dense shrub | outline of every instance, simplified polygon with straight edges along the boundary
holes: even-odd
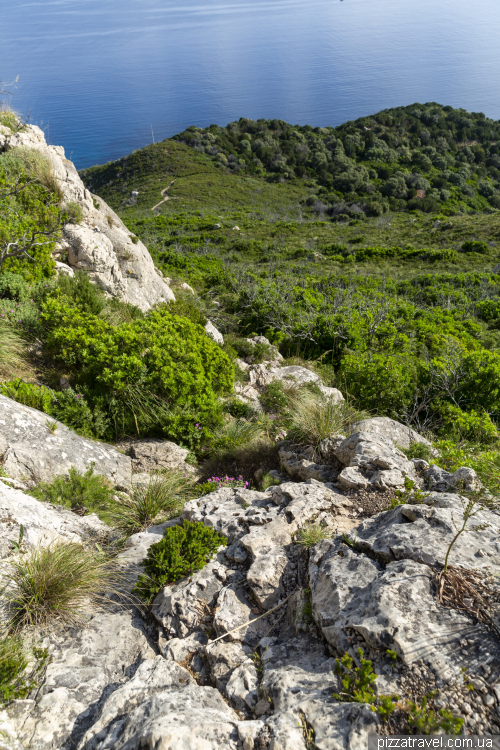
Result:
[[[108,396],[101,402],[112,418],[119,402],[126,408],[118,415],[121,422],[116,429],[125,433],[138,431],[140,427],[132,402],[134,394],[146,393],[162,399],[165,407],[158,415],[158,423],[152,427],[174,440],[195,446],[209,433],[220,412],[217,396],[229,391],[232,385],[233,370],[227,355],[205,334],[204,330],[187,319],[171,314],[166,305],[154,310],[143,319],[116,326],[97,316],[82,312],[60,300],[52,298],[47,301],[42,317],[49,330],[47,337],[47,349],[74,374],[75,381],[85,389],[85,394],[97,404],[100,392]]]
[[[228,541],[221,534],[201,523],[193,523],[185,520],[181,526],[175,526],[166,529],[162,540],[150,546],[147,556],[141,564],[145,571],[145,575],[140,575],[135,590],[145,601],[152,601],[161,588],[174,583],[184,577],[202,569],[219,547]]]

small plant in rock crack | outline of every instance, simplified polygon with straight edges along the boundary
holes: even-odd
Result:
[[[336,659],[334,673],[341,678],[342,689],[340,693],[334,693],[333,697],[337,700],[345,702],[352,702],[367,703],[371,705],[373,711],[378,713],[382,721],[386,721],[395,707],[394,700],[398,700],[400,696],[392,695],[384,695],[377,697],[373,683],[377,677],[373,670],[373,666],[371,661],[363,658],[363,650],[358,648],[360,667],[355,667],[353,658],[347,653],[340,659]]]
[[[458,538],[466,529],[468,521],[478,513],[483,507],[476,498],[471,497],[467,502],[463,501],[463,520],[461,528],[457,526],[452,514],[452,521],[456,531],[456,534],[449,544],[445,558],[444,566],[442,574],[446,577],[448,570],[448,562],[451,551]],[[474,531],[479,531],[483,530],[489,526],[487,522],[470,527]]]
[[[312,604],[311,595],[311,591],[309,587],[304,590],[304,603],[302,613],[305,619],[312,622],[313,616]]]
[[[164,537],[161,541],[150,546],[147,556],[141,563],[146,575],[140,575],[134,590],[145,602],[150,603],[164,586],[171,585],[182,578],[202,569],[219,548],[227,543],[227,539],[216,531],[200,522],[192,522],[184,520],[182,525],[165,528]]]
[[[55,421],[47,419],[45,423],[47,428],[52,434],[56,433],[58,427],[58,423]]]
[[[393,650],[389,649],[388,648],[386,652],[391,661],[391,668],[393,669],[396,665],[396,663],[398,656],[397,652]]]
[[[309,549],[321,541],[328,539],[332,537],[332,530],[318,523],[310,523],[305,525],[297,532],[296,543],[308,549]]]
[[[352,541],[351,539],[350,539],[344,531],[342,534],[342,542],[346,544],[353,549],[356,549],[357,539],[357,533]]]
[[[261,655],[256,651],[252,653],[250,658],[253,660],[256,670],[259,679],[261,679],[263,674],[264,667]]]
[[[12,554],[20,553],[24,537],[24,526],[22,523],[20,526],[19,536],[17,541],[10,540]]]
[[[393,509],[400,505],[409,504],[415,505],[424,503],[429,493],[426,493],[419,490],[415,483],[407,477],[405,477],[404,484],[405,490],[395,490],[395,496],[391,498],[390,503],[386,510]]]
[[[431,693],[422,698],[420,705],[412,702],[407,705],[408,715],[407,721],[410,733],[427,735],[431,735],[440,732],[451,735],[459,735],[464,721],[462,718],[454,716],[450,710],[442,708],[438,713],[428,707],[428,701],[433,697],[435,693]]]
[[[10,635],[3,633],[0,642],[0,707],[16,699],[26,699],[30,693],[39,683],[48,658],[48,650],[34,647],[30,656],[18,634]]]

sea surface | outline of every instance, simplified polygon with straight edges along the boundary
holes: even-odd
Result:
[[[500,119],[500,2],[494,0],[225,0],[0,0],[0,79],[7,83],[19,76],[11,105],[44,128],[49,142],[64,145],[67,155],[81,168],[115,159],[147,144],[168,137],[193,124],[203,127],[216,123],[223,125],[238,118],[279,118],[295,124],[335,125],[388,107],[433,101],[484,113],[491,118]]]

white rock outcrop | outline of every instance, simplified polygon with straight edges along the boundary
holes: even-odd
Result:
[[[70,467],[74,467],[84,473],[93,462],[95,473],[105,475],[116,485],[121,485],[130,481],[131,473],[131,459],[109,445],[81,437],[60,422],[55,422],[42,412],[18,403],[0,394],[0,454],[5,472],[12,478],[37,483],[41,481],[50,481],[54,476],[68,473]]]
[[[59,257],[67,257],[68,271],[81,269],[87,272],[92,280],[107,293],[137,306],[145,311],[161,301],[167,302],[175,299],[173,292],[156,271],[153,261],[146,247],[138,238],[133,237],[120,218],[100,197],[92,195],[85,187],[73,163],[65,158],[64,147],[47,145],[43,131],[35,125],[26,125],[20,133],[12,133],[8,128],[0,126],[0,153],[17,148],[35,149],[42,152],[50,162],[62,189],[65,201],[78,203],[82,211],[83,219],[79,225],[66,225],[59,247]],[[62,273],[62,266],[58,265],[58,272]]]

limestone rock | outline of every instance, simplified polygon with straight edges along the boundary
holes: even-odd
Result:
[[[340,391],[323,385],[318,375],[303,367],[294,365],[283,367],[278,367],[273,364],[265,363],[264,364],[252,365],[248,371],[250,384],[262,389],[276,380],[281,380],[287,386],[291,386],[296,385],[300,386],[309,383],[313,383],[317,385],[324,396],[335,404],[342,402],[344,399]]]
[[[462,489],[468,491],[476,491],[480,489],[482,485],[475,471],[472,468],[462,467],[451,473],[433,464],[422,473],[430,489],[439,492],[446,492],[452,489]]]
[[[217,601],[217,606],[213,620],[213,625],[218,637],[237,628],[241,628],[237,632],[231,633],[223,642],[237,641],[255,647],[270,627],[266,617],[246,627],[240,627],[256,618],[252,610],[252,606],[245,594],[245,589],[241,586],[227,586],[222,590]]]
[[[104,707],[107,716],[114,717],[114,721],[106,723],[97,736],[90,736],[86,743],[79,746],[79,750],[141,750],[148,747],[158,747],[160,742],[162,750],[178,750],[183,747],[193,750],[234,750],[235,746],[233,739],[237,735],[238,717],[215,688],[189,684],[185,686],[174,686],[154,694],[139,704],[135,709],[122,713],[114,704],[114,699],[117,692],[111,694]]]
[[[171,441],[152,438],[148,438],[143,440],[132,442],[130,449],[130,455],[132,459],[132,467],[134,472],[147,472],[156,471],[160,469],[178,469],[182,471],[191,473],[194,468],[185,462],[190,450],[181,447]]]
[[[48,419],[47,415],[37,410],[20,404],[0,394],[0,452],[5,470],[9,476],[21,480],[28,480],[32,482],[49,481],[55,476],[67,473],[71,466],[84,473],[91,463],[95,464],[95,473],[107,476],[115,485],[125,483],[131,478],[131,459],[123,455],[110,446],[79,436],[61,423],[57,422],[57,428],[54,433],[47,426]]]
[[[345,439],[333,452],[340,462],[348,467],[339,474],[338,482],[347,488],[365,488],[370,485],[382,489],[404,486],[405,476],[418,484],[418,478],[415,472],[415,466],[401,451],[396,448],[390,439],[367,432],[355,432]]]
[[[223,335],[218,331],[211,321],[208,321],[205,326],[205,330],[208,335],[218,344],[223,345],[224,341]]]
[[[352,427],[352,432],[364,432],[390,440],[394,445],[402,448],[407,449],[414,443],[420,443],[432,447],[431,443],[411,428],[396,421],[388,417],[374,417],[355,423]]]
[[[233,670],[226,686],[226,694],[233,705],[239,710],[250,710],[254,709],[259,699],[258,694],[259,681],[256,669],[250,658],[248,659],[243,664]]]
[[[282,468],[294,479],[305,481],[312,478],[320,481],[329,482],[336,480],[338,473],[332,465],[327,465],[318,463],[316,453],[311,446],[305,448],[301,446],[295,446],[288,443],[283,443],[280,447],[278,452]]]
[[[107,292],[141,308],[146,311],[158,303],[176,299],[170,288],[156,272],[151,256],[141,241],[132,237],[125,225],[117,215],[100,197],[92,195],[85,187],[73,163],[65,158],[63,146],[47,146],[43,132],[40,128],[27,124],[21,133],[0,135],[0,151],[6,151],[19,147],[40,150],[49,160],[61,186],[66,202],[76,202],[82,210],[83,219],[80,225],[68,225],[64,228],[59,250],[67,252],[71,268],[80,268],[88,272],[92,280]]]
[[[85,733],[93,724],[100,702],[112,686],[117,687],[133,677],[140,663],[146,659],[151,659],[155,655],[147,636],[141,618],[133,611],[122,610],[115,613],[105,612],[94,615],[86,628],[71,631],[71,637],[66,633],[54,633],[49,637],[51,658],[41,690],[41,700],[23,717],[18,718],[20,740],[27,742],[32,750],[50,750],[57,748],[68,750],[76,746]]]
[[[222,691],[224,690],[231,675],[234,670],[247,661],[251,649],[237,642],[229,642],[219,641],[213,645],[209,644],[206,648],[206,653],[210,667],[212,677],[218,689]]]
[[[270,609],[278,603],[279,598],[283,595],[284,591],[282,584],[282,577],[288,563],[288,559],[285,550],[279,547],[276,547],[264,555],[259,556],[252,564],[247,574],[247,581],[258,603],[265,609]]]
[[[31,547],[38,544],[47,545],[56,540],[62,540],[80,543],[92,539],[103,537],[109,535],[109,528],[94,514],[87,516],[81,517],[65,509],[58,509],[47,503],[42,503],[21,491],[11,488],[0,482],[0,559],[4,558],[11,554],[12,548],[11,542],[18,542],[21,524],[24,529],[23,543]]]

